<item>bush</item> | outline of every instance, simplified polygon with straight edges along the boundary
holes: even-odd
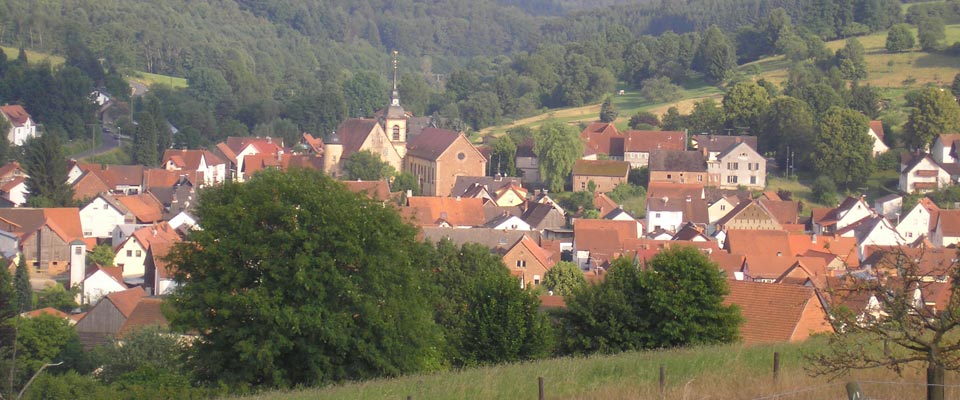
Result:
[[[644,111],[640,111],[631,117],[629,121],[628,126],[633,129],[643,130],[647,130],[645,126],[656,127],[660,125],[660,120],[658,116],[650,112]]]
[[[875,158],[875,163],[877,171],[895,171],[899,172],[900,152],[892,149],[880,155]]]
[[[830,206],[836,204],[837,191],[837,187],[833,180],[826,176],[818,176],[811,186],[813,200],[818,203]]]

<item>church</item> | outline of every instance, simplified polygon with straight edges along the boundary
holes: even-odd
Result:
[[[461,133],[427,126],[429,119],[424,117],[416,118],[405,111],[401,105],[397,84],[397,53],[394,51],[393,68],[393,88],[389,105],[381,112],[379,118],[353,118],[343,121],[337,130],[323,139],[322,163],[324,172],[333,177],[342,178],[346,176],[345,161],[358,151],[368,151],[378,156],[397,171],[408,172],[418,179],[422,194],[428,196],[449,196],[457,176],[484,176],[486,171],[486,157]],[[411,138],[411,128],[415,129],[415,133]]]

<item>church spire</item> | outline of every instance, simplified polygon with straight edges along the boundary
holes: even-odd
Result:
[[[398,61],[397,56],[398,58],[398,51],[394,50],[393,53],[393,58],[392,62],[393,68],[393,91],[396,92],[397,90],[397,77]]]

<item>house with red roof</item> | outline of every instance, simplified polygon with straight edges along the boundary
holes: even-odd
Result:
[[[873,146],[872,153],[875,157],[889,150],[889,147],[884,142],[884,130],[882,121],[876,120],[870,120],[868,128],[868,134],[873,141]]]
[[[407,207],[402,208],[402,213],[412,218],[412,222],[419,226],[479,227],[485,225],[486,221],[484,210],[484,200],[477,198],[463,198],[416,196],[412,196],[407,199]]]
[[[863,197],[855,197],[847,196],[841,204],[834,208],[814,208],[812,211],[813,232],[817,234],[831,234],[857,222],[865,218],[875,215],[873,209],[868,205]]]
[[[915,206],[900,217],[896,229],[905,240],[912,243],[924,238],[930,238],[939,216],[940,208],[930,199],[926,197],[921,197]]]
[[[148,250],[154,245],[160,243],[174,243],[182,240],[179,234],[166,222],[162,222],[137,229],[131,235],[115,246],[114,250],[115,256],[114,262],[117,267],[121,268],[124,279],[133,282],[145,276],[148,254]]]
[[[475,146],[461,133],[432,127],[425,129],[418,135],[409,140],[407,144],[407,153],[403,161],[403,171],[411,173],[418,181],[423,196],[450,196],[453,190],[458,176],[485,176],[487,160]]]
[[[953,132],[955,133],[946,133],[938,135],[934,140],[931,146],[930,151],[933,160],[942,165],[945,164],[957,164],[960,160],[960,153],[958,153],[960,145],[960,133]]]
[[[115,196],[108,194],[99,194],[79,211],[84,237],[93,237],[106,239],[112,237],[113,230],[119,225],[136,223],[136,216],[122,203]]]
[[[87,273],[82,283],[82,296],[80,304],[95,304],[104,296],[111,293],[127,290],[128,286],[123,282],[122,269],[118,267],[107,267],[96,265],[87,268]]]
[[[686,133],[681,131],[648,131],[628,130],[624,135],[624,161],[628,162],[632,168],[648,167],[649,157],[652,152],[665,151],[682,151],[686,150]]]
[[[0,107],[0,114],[10,125],[10,129],[5,135],[10,144],[17,146],[22,146],[29,138],[33,138],[39,136],[37,129],[37,125],[30,115],[21,105],[5,105]]]
[[[25,182],[28,176],[25,171],[17,161],[12,161],[0,167],[0,197],[4,198],[16,207],[21,206],[25,204],[28,193]]]
[[[686,222],[692,222],[696,224],[705,225],[709,223],[709,212],[702,184],[688,183],[689,184],[651,181],[648,186],[646,210],[646,219],[647,233],[663,230],[672,234],[681,228]]]
[[[730,292],[724,299],[724,305],[737,305],[744,320],[740,330],[740,336],[744,344],[751,345],[769,343],[800,342],[815,334],[833,332],[832,325],[828,322],[825,305],[815,289],[806,286],[773,284],[739,281],[728,281]]]
[[[205,185],[210,185],[222,183],[229,178],[227,171],[227,163],[212,152],[207,150],[168,149],[164,151],[162,159],[161,166],[168,171],[179,171],[186,174],[191,177],[193,182]]]
[[[13,234],[19,239],[20,250],[26,259],[28,266],[34,266],[31,272],[43,277],[57,277],[64,273],[68,270],[70,262],[70,242],[83,238],[79,210],[75,208],[6,208],[0,210],[0,229]]]
[[[932,242],[937,246],[942,247],[946,247],[952,245],[960,244],[960,209],[940,210],[938,216],[936,224],[933,230]]]
[[[521,287],[524,288],[530,285],[536,286],[540,285],[544,276],[558,261],[558,256],[540,246],[526,235],[523,235],[503,256],[503,262],[507,267],[512,275],[518,279]]]
[[[110,293],[102,297],[90,311],[85,314],[83,318],[78,321],[75,328],[85,348],[89,349],[98,344],[109,343],[120,330],[121,326],[126,322],[136,308],[141,298],[148,295],[140,286],[133,288],[118,292]]]
[[[120,339],[129,334],[148,327],[167,328],[170,324],[162,313],[163,299],[152,297],[141,297],[135,308],[121,326],[116,334],[116,338]]]
[[[174,278],[175,271],[174,266],[169,263],[166,258],[174,247],[180,242],[174,241],[153,241],[147,251],[144,279],[144,285],[149,294],[156,296],[161,296],[169,294],[178,286]]]
[[[116,202],[123,206],[135,218],[135,222],[128,222],[131,223],[148,224],[158,222],[163,220],[164,212],[164,205],[152,194],[148,192],[146,193],[133,195],[121,196],[116,196]]]
[[[231,179],[242,182],[250,177],[243,173],[245,166],[245,157],[250,155],[261,154],[275,155],[284,152],[283,147],[282,139],[278,138],[276,139],[268,137],[263,138],[259,137],[228,137],[225,141],[218,144],[215,148],[215,154],[221,160],[227,163],[225,179]]]
[[[944,164],[937,161],[929,154],[922,153],[914,155],[903,162],[901,169],[898,187],[901,191],[908,193],[927,193],[951,185],[953,181],[952,177],[960,168],[957,164]],[[949,165],[951,169],[947,169]]]
[[[641,226],[634,221],[626,221],[599,219],[581,219],[574,220],[574,232],[573,255],[574,261],[584,270],[592,270],[603,266],[611,260],[624,254],[630,248],[629,241],[639,239],[641,232]]]
[[[585,143],[585,154],[603,154],[608,156],[613,160],[623,161],[624,157],[624,148],[625,138],[623,134],[618,131],[614,124],[602,122],[592,122],[581,133],[581,138]]]
[[[112,194],[138,194],[144,191],[143,179],[145,167],[141,165],[120,165],[100,164],[80,163],[71,161],[68,171],[68,183],[75,187],[80,179],[86,174],[94,174]],[[86,198],[91,198],[103,191],[95,191],[91,188],[82,188],[78,191],[87,194]],[[101,189],[97,183],[87,183],[96,187],[96,189]],[[75,194],[75,198],[84,199],[80,195]]]

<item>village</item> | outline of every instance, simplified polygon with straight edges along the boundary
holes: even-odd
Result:
[[[844,198],[836,207],[808,209],[785,193],[765,190],[769,161],[757,152],[757,138],[752,136],[696,134],[680,131],[619,131],[612,123],[594,122],[579,134],[585,148],[570,177],[572,191],[588,191],[593,203],[583,209],[567,210],[543,188],[538,161],[530,141],[518,145],[515,162],[521,177],[487,176],[490,148],[472,143],[462,132],[436,128],[425,118],[405,112],[395,89],[390,103],[374,119],[350,118],[328,135],[303,134],[299,144],[266,137],[230,137],[210,149],[167,149],[159,166],[91,164],[70,160],[67,179],[79,208],[27,208],[26,172],[14,161],[0,168],[0,191],[5,207],[0,210],[0,249],[12,272],[22,256],[28,266],[34,291],[55,286],[77,289],[77,301],[87,311],[71,314],[47,307],[23,315],[53,314],[69,320],[87,347],[109,342],[138,327],[168,325],[160,310],[165,295],[177,289],[172,266],[165,260],[172,247],[200,225],[192,214],[203,188],[248,180],[262,170],[304,168],[320,170],[331,177],[346,177],[344,164],[355,154],[368,151],[393,168],[415,176],[420,193],[394,191],[389,180],[344,180],[345,187],[394,208],[420,231],[421,239],[433,243],[445,238],[456,244],[479,243],[500,257],[520,287],[537,290],[552,267],[562,260],[576,263],[589,283],[602,281],[612,261],[622,257],[641,267],[662,249],[691,245],[707,255],[724,273],[731,289],[725,301],[739,306],[745,321],[740,330],[745,344],[793,342],[833,329],[826,316],[830,294],[845,293],[844,304],[865,315],[881,313],[876,299],[856,294],[854,288],[859,280],[897,277],[889,259],[905,254],[913,258],[928,285],[916,288],[918,301],[936,311],[950,302],[950,267],[957,262],[955,246],[960,242],[960,210],[942,209],[925,197],[912,204],[904,203],[905,196],[893,194],[868,202],[864,196]],[[929,153],[902,156],[900,187],[906,193],[928,191],[954,184],[960,171],[955,149],[960,134],[938,135]],[[638,167],[649,170],[644,216],[632,215],[608,195]],[[31,117],[20,105],[0,108],[12,127],[7,137],[14,145],[38,134]],[[873,120],[868,133],[874,140],[874,156],[885,153],[882,123]],[[113,265],[101,265],[86,258],[100,246],[112,251]],[[543,308],[564,307],[564,298],[543,290],[540,297]]]

